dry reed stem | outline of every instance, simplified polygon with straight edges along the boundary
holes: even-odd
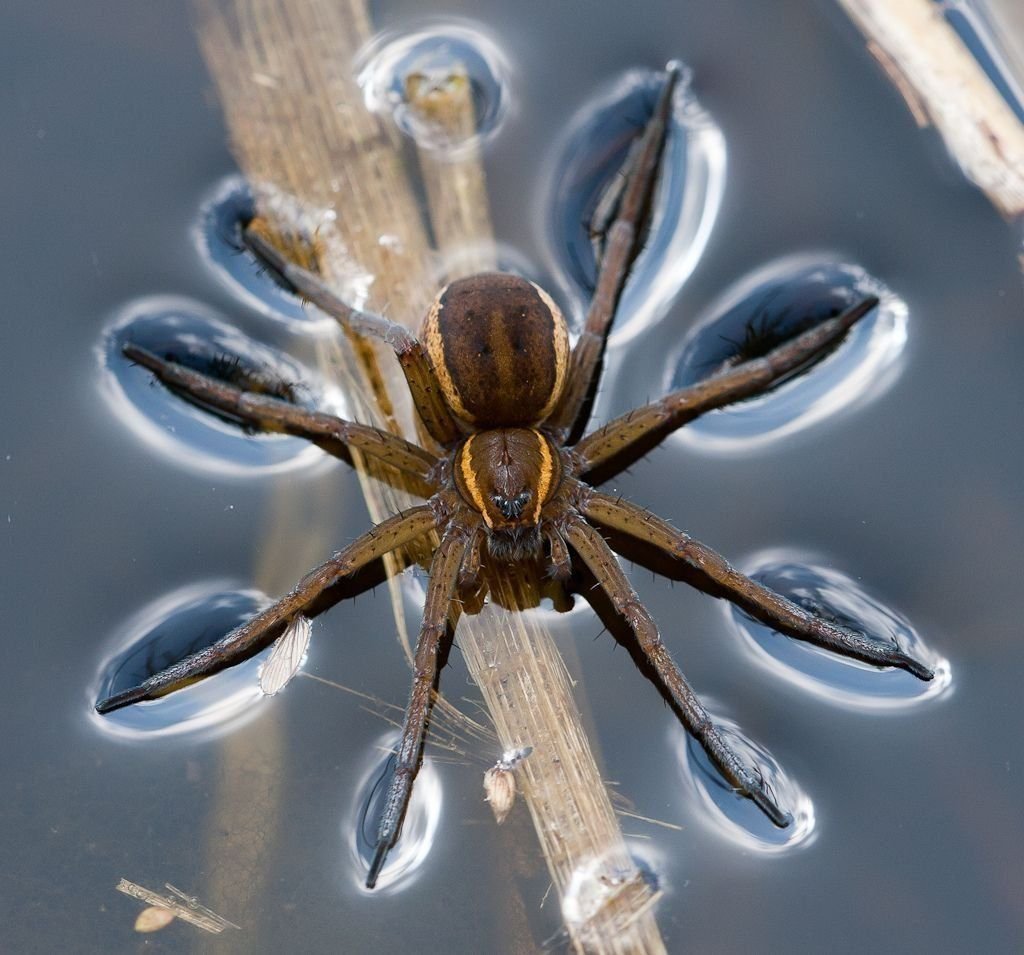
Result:
[[[924,115],[932,122],[968,178],[981,188],[1004,215],[1014,217],[1024,214],[1024,127],[944,16],[942,5],[929,0],[838,0],[866,37],[873,54],[896,84],[920,124]]]
[[[345,297],[415,327],[437,288],[431,276],[432,255],[392,126],[365,111],[353,78],[352,59],[371,34],[368,16],[361,0],[197,0],[202,45],[221,99],[236,158],[254,189],[258,210],[282,244],[315,240],[321,273]],[[566,926],[576,950],[601,953],[664,952],[650,908],[652,897],[629,857],[578,716],[563,665],[549,635],[532,614],[506,611],[491,604],[478,616],[463,616],[457,640],[485,699],[503,746],[532,745],[535,753],[521,767],[520,783],[555,883],[562,892],[582,871],[592,873],[581,919]],[[421,152],[419,156],[443,261],[469,246],[477,252],[450,268],[478,268],[494,264],[482,168],[471,151],[452,164]],[[356,419],[416,435],[406,390],[395,362],[366,342],[349,349],[332,345],[322,355],[346,390]],[[462,131],[473,121],[467,84],[452,82],[439,100],[437,89],[414,89],[414,104],[432,111],[436,120]],[[410,504],[412,498],[370,478],[359,466],[362,486],[374,521]],[[517,573],[495,583],[502,605],[528,607],[537,604],[536,583]],[[276,560],[260,574],[260,584],[273,592],[290,584],[298,569],[288,557],[286,582],[276,539]],[[279,492],[277,526],[302,518],[295,491],[284,485]],[[309,536],[321,554],[330,545],[329,523],[320,519]],[[225,819],[248,795],[230,784],[222,795]],[[401,591],[395,581],[393,603],[403,631]]]

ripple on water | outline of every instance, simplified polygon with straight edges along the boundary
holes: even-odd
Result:
[[[97,701],[135,686],[166,667],[215,642],[269,603],[265,595],[255,590],[233,589],[227,581],[190,584],[154,601],[135,614],[116,635],[93,688],[90,711]],[[266,653],[261,653],[249,660],[160,698],[124,708],[102,716],[92,711],[93,720],[105,731],[121,737],[150,738],[190,732],[223,730],[257,711],[256,702],[262,698],[257,672]]]
[[[389,854],[374,891],[374,895],[404,887],[418,876],[436,839],[442,812],[443,794],[440,778],[431,759],[424,758],[415,783],[399,840]],[[358,889],[369,892],[365,886],[365,879],[374,855],[379,820],[395,761],[394,749],[399,741],[396,733],[389,733],[374,746],[374,759],[366,766],[356,787],[356,797],[351,815],[343,824],[343,836],[347,840],[354,865],[348,867]]]
[[[511,106],[508,63],[500,47],[480,25],[466,20],[431,21],[417,30],[385,32],[376,36],[359,55],[357,82],[362,90],[366,107],[372,112],[391,116],[398,127],[420,146],[454,159],[492,137],[500,130]],[[411,95],[428,96],[432,90],[442,90],[452,83],[468,83],[474,107],[475,126],[454,132],[432,120],[425,111],[415,109],[410,103]]]
[[[935,678],[927,683],[899,669],[875,667],[775,632],[730,604],[725,608],[731,627],[741,635],[752,659],[772,672],[830,702],[865,709],[885,710],[903,708],[943,694],[951,688],[952,676],[949,662],[933,653],[922,640],[913,625],[847,575],[810,556],[783,550],[772,550],[755,555],[742,567],[745,573],[809,611],[884,645],[895,645],[935,669]]]
[[[631,145],[650,115],[664,82],[664,72],[631,70],[584,105],[569,122],[566,135],[555,150],[538,218],[546,223],[547,258],[568,299],[575,303],[570,320],[579,327],[595,286],[596,260],[591,223],[605,221]],[[676,91],[663,169],[655,194],[651,227],[622,296],[609,342],[619,344],[649,329],[664,316],[702,254],[718,212],[724,186],[726,158],[725,142],[720,130],[692,93],[688,71],[684,71]]]
[[[149,296],[126,304],[105,331],[98,347],[103,394],[118,417],[143,441],[180,464],[212,473],[246,475],[284,471],[330,460],[318,448],[299,438],[277,434],[256,434],[192,404],[157,382],[150,371],[133,365],[122,353],[122,346],[129,340],[159,355],[170,356],[188,367],[228,380],[239,379],[239,383],[312,409],[345,414],[340,391],[282,352],[249,338],[202,304],[179,296]]]
[[[788,257],[766,265],[729,288],[709,309],[668,362],[663,385],[665,393],[696,383],[713,373],[725,361],[740,355],[756,356],[847,309],[868,295],[878,295],[881,304],[860,321],[838,347],[808,368],[803,369],[766,394],[705,414],[680,430],[672,437],[704,451],[736,452],[776,440],[883,394],[898,374],[907,337],[907,304],[858,266],[827,256],[808,254]]]

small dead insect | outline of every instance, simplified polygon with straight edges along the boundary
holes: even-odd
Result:
[[[881,646],[861,634],[818,617],[732,568],[721,556],[645,509],[595,490],[693,418],[764,391],[842,340],[851,327],[878,304],[873,296],[769,351],[630,412],[585,435],[612,319],[642,239],[666,139],[678,71],[671,67],[653,116],[643,132],[604,243],[597,284],[582,334],[571,350],[565,318],[544,290],[516,275],[488,273],[454,281],[438,295],[426,318],[422,342],[398,323],[348,307],[313,275],[293,264],[258,235],[247,235],[250,246],[284,284],[356,332],[379,337],[393,348],[406,377],[417,412],[438,453],[383,431],[240,389],[127,343],[124,353],[186,399],[240,419],[253,429],[283,432],[352,448],[400,470],[430,490],[429,502],[390,517],[305,576],[292,591],[217,642],[97,705],[100,714],[154,697],[249,657],[316,609],[318,599],[334,584],[389,553],[438,532],[415,659],[415,675],[366,885],[373,887],[398,836],[420,764],[445,636],[461,612],[460,593],[478,587],[485,553],[497,564],[540,559],[564,582],[580,567],[595,577],[598,589],[581,591],[592,603],[603,596],[632,631],[642,661],[654,670],[681,721],[736,790],[751,799],[781,828],[791,821],[758,774],[730,747],[668,653],[652,617],[639,601],[602,531],[611,533],[614,547],[643,546],[696,575],[702,588],[731,601],[775,630],[871,664],[900,668],[929,681],[933,671],[897,646]],[[293,672],[294,654],[281,673]]]
[[[147,908],[141,911],[134,924],[135,931],[145,934],[156,932],[164,928],[177,918],[211,933],[219,934],[227,928],[241,930],[239,926],[219,915],[200,903],[197,898],[189,895],[169,883],[165,883],[166,893],[152,890],[123,878],[115,886],[118,892],[147,903]]]
[[[484,787],[485,799],[490,805],[496,821],[500,826],[513,807],[517,792],[517,785],[514,769],[532,753],[532,747],[524,747],[507,752],[491,767],[484,774]]]
[[[134,930],[141,934],[152,934],[165,928],[173,922],[176,916],[172,910],[160,905],[154,905],[143,909],[139,914],[134,923]]]

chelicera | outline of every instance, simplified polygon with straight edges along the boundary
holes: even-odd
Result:
[[[302,617],[314,614],[325,590],[389,553],[438,533],[415,658],[415,675],[366,885],[372,888],[399,833],[422,756],[444,637],[459,612],[461,594],[478,585],[483,562],[545,561],[552,576],[567,580],[573,569],[586,569],[634,636],[644,662],[653,670],[683,723],[730,783],[757,804],[777,826],[790,821],[763,780],[726,742],[669,654],[650,615],[638,599],[605,536],[638,544],[700,576],[711,590],[778,631],[877,666],[901,668],[926,681],[934,676],[926,664],[813,614],[737,571],[711,549],[640,507],[595,489],[695,417],[767,390],[831,349],[878,303],[872,296],[762,355],[726,365],[707,378],[585,433],[611,322],[643,235],[666,137],[677,74],[671,69],[652,117],[641,137],[602,254],[595,291],[581,336],[571,348],[565,320],[553,300],[537,286],[516,275],[489,273],[453,281],[439,294],[426,318],[422,340],[385,318],[355,310],[255,234],[247,238],[253,250],[286,285],[357,332],[379,337],[395,350],[432,450],[384,431],[324,414],[211,377],[129,343],[123,352],[183,397],[259,430],[284,432],[363,453],[396,468],[428,490],[428,502],[392,516],[306,575],[292,591],[217,642],[97,705],[101,713],[160,695],[252,655]]]

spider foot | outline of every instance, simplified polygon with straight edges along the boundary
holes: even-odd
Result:
[[[218,646],[214,644],[154,674],[140,684],[112,695],[98,702],[95,706],[97,713],[103,715],[136,703],[158,698],[190,681],[206,675],[219,665],[226,665],[237,661],[233,657],[218,651]]]
[[[934,679],[935,674],[933,669],[911,656],[900,651],[896,651],[891,656],[893,666],[902,669],[925,682],[929,682]]]
[[[96,712],[103,715],[124,707],[150,698],[149,691],[145,683],[113,695],[102,700],[95,705]]]
[[[787,828],[792,822],[792,816],[780,807],[760,770],[746,765],[739,755],[725,740],[716,726],[708,720],[702,726],[699,722],[693,726],[693,734],[717,768],[738,793],[748,798],[779,828]]]
[[[750,774],[750,779],[741,783],[737,788],[740,793],[753,801],[758,808],[769,818],[774,825],[780,828],[788,828],[792,822],[792,815],[779,806],[766,783],[762,773]]]
[[[378,843],[375,849],[374,855],[370,865],[365,884],[368,889],[375,888],[377,881],[386,861],[388,855],[392,847],[387,841]]]

